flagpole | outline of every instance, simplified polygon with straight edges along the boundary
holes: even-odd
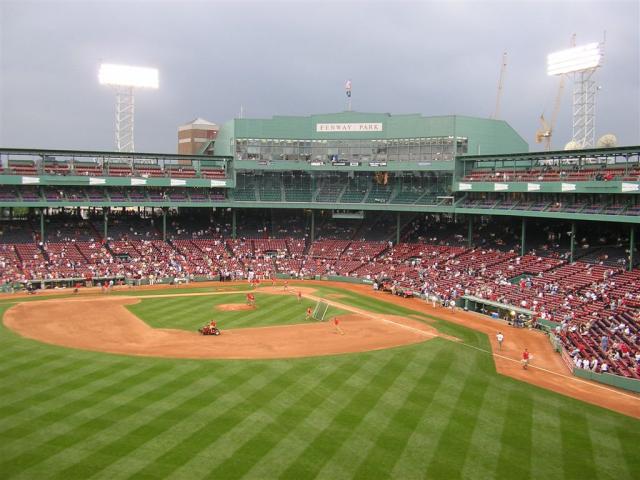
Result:
[[[346,84],[345,85],[345,89],[347,97],[347,111],[351,113],[352,106],[352,102],[351,98],[352,94],[352,85],[351,80],[347,80]]]

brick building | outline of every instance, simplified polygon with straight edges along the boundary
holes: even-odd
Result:
[[[192,155],[197,154],[213,153],[213,142],[217,136],[219,128],[217,124],[208,121],[201,118],[198,118],[188,123],[178,127],[178,154]]]

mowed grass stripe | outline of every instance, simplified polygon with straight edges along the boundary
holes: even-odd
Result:
[[[638,469],[640,461],[636,462],[635,469],[629,469],[630,465],[625,460],[623,456],[624,451],[623,446],[624,441],[619,436],[615,430],[611,430],[609,425],[596,418],[591,418],[591,414],[587,414],[587,424],[592,445],[602,444],[598,448],[594,448],[594,462],[596,469],[596,477],[605,479],[610,478],[623,478],[634,474],[638,476]],[[636,452],[636,458],[640,457]],[[636,448],[640,445],[636,443]]]
[[[380,397],[389,387],[397,376],[401,375],[417,354],[414,348],[402,355],[399,350],[396,355],[391,356],[375,375],[360,388],[342,408],[336,411],[328,427],[312,440],[302,453],[292,460],[289,466],[282,475],[285,478],[311,478],[317,476],[324,466],[332,457],[338,449],[349,437],[355,428],[363,419],[367,413],[377,402]]]
[[[467,453],[470,447],[470,441],[478,418],[478,414],[483,403],[484,396],[489,386],[489,381],[476,364],[470,368],[470,374],[466,376],[464,385],[453,410],[451,411],[447,425],[441,436],[430,463],[427,467],[427,476],[431,478],[458,478],[464,466]]]
[[[136,380],[142,378],[141,376],[160,367],[156,365],[145,365],[137,366],[129,364],[129,368],[122,370],[108,370],[94,377],[92,373],[87,374],[92,382],[84,384],[84,388],[80,388],[75,384],[73,388],[65,389],[60,385],[48,389],[44,395],[38,395],[40,403],[31,404],[24,402],[28,407],[10,417],[3,417],[5,430],[0,431],[0,435],[12,437],[16,439],[22,438],[19,434],[24,430],[33,431],[30,426],[39,427],[34,433],[41,433],[43,428],[62,417],[68,418],[68,413],[80,412],[85,408],[91,408],[102,395],[109,395],[115,384],[126,386],[121,377],[125,374],[124,381]],[[19,401],[17,405],[23,405]]]
[[[343,380],[341,384],[335,387],[317,391],[321,401],[312,408],[307,408],[303,405],[300,406],[300,414],[298,419],[294,419],[290,429],[259,461],[247,475],[250,478],[282,478],[285,470],[290,464],[282,460],[296,458],[302,455],[308,444],[309,439],[315,438],[329,428],[338,408],[348,403],[355,392],[357,392],[376,375],[388,359],[397,353],[393,351],[382,351],[364,354],[355,358],[351,356],[344,356],[349,359],[348,365],[357,365],[357,370],[352,374]],[[332,364],[335,359],[340,357],[334,357],[319,360],[323,362]]]
[[[298,375],[308,367],[302,362],[288,364],[260,388],[252,392],[240,403],[218,413],[207,421],[199,428],[164,455],[160,463],[151,463],[143,469],[135,473],[135,477],[159,476],[169,476],[188,461],[190,457],[197,455],[216,439],[228,432],[233,428],[260,405],[266,405],[283,390],[295,382]]]
[[[375,404],[364,415],[362,419],[354,428],[348,441],[341,445],[331,458],[322,468],[318,474],[318,478],[352,478],[359,466],[361,458],[376,447],[377,434],[383,430],[397,409],[401,407],[424,371],[424,367],[433,356],[426,356],[424,350],[416,349],[416,355],[407,366],[401,374],[394,379],[392,384],[382,393]],[[376,459],[374,463],[382,463],[381,459]],[[359,452],[357,458],[354,458],[354,452]],[[399,437],[402,437],[402,432],[398,432]],[[396,350],[393,354],[400,354]],[[379,469],[376,464],[374,470]]]
[[[127,390],[121,396],[125,397],[125,401],[105,401],[96,406],[89,416],[83,416],[79,424],[59,438],[48,442],[66,448],[54,456],[44,459],[39,469],[26,470],[35,477],[43,471],[47,471],[47,476],[51,477],[64,468],[68,468],[80,458],[92,455],[109,441],[119,441],[126,434],[141,424],[145,429],[154,417],[149,414],[156,404],[166,402],[168,392],[190,391],[200,380],[201,367],[194,365],[188,370],[181,369],[177,376],[178,370],[174,369],[161,376],[152,377]],[[130,451],[131,445],[119,443],[121,455]]]
[[[640,429],[637,425],[629,424],[623,428],[619,426],[615,428],[615,432],[619,440],[620,449],[619,454],[621,454],[623,458],[621,462],[614,463],[614,467],[622,463],[626,466],[625,470],[632,473],[628,478],[633,478],[633,475],[637,475],[640,470],[640,455],[638,455],[638,445],[640,445]],[[621,474],[619,478],[624,478]]]
[[[10,384],[8,388],[0,390],[0,405],[6,405],[15,404],[27,399],[32,400],[35,395],[39,395],[44,391],[55,387],[59,388],[61,384],[58,377],[69,378],[68,374],[74,373],[72,380],[84,375],[88,372],[100,372],[121,368],[131,363],[116,357],[110,358],[108,362],[87,362],[82,358],[68,356],[53,360],[38,368],[24,370],[20,369],[13,374],[11,378],[16,388],[12,389]],[[42,374],[45,369],[47,374]]]
[[[531,433],[533,422],[533,405],[531,397],[525,394],[516,387],[508,395],[508,406],[506,411],[499,443],[495,446],[499,447],[499,459],[496,468],[497,477],[504,478],[515,476],[521,478],[531,478],[531,465],[532,443]]]
[[[187,419],[193,415],[197,415],[202,407],[212,403],[216,391],[224,392],[239,388],[252,379],[253,374],[258,374],[266,368],[256,368],[248,364],[232,375],[223,377],[204,390],[175,405],[169,405],[169,409],[154,417],[147,418],[145,422],[121,436],[92,451],[84,458],[76,458],[74,463],[58,473],[54,478],[66,479],[71,478],[85,478],[98,473],[112,464],[130,455],[150,441],[164,434],[180,423],[180,417]],[[159,393],[158,401],[164,400],[166,394],[164,388],[157,392]],[[175,412],[186,412],[180,415]],[[150,457],[148,461],[153,461]]]
[[[560,421],[561,425],[562,451],[562,460],[564,475],[568,478],[594,478],[595,472],[594,453],[588,429],[586,418],[583,413],[565,407],[561,409]]]
[[[41,357],[36,356],[22,357],[13,353],[11,359],[3,361],[0,370],[0,380],[12,377],[18,373],[25,372],[34,369],[41,369],[50,362],[52,362],[66,358],[59,354],[52,353]]]
[[[69,417],[77,415],[86,409],[90,409],[110,396],[120,392],[147,379],[153,379],[154,375],[167,369],[165,365],[152,365],[132,375],[127,376],[119,381],[89,395],[84,395],[76,400],[62,405],[54,410],[47,412],[34,420],[26,420],[26,424],[15,428],[6,434],[15,439],[25,437],[46,435],[45,429],[50,428],[55,432],[54,423],[59,422],[66,422]],[[16,468],[25,469],[63,450],[70,445],[64,445],[64,437],[73,437],[73,431],[62,433],[47,439],[45,443],[34,443],[22,451],[16,456],[4,459],[0,464],[0,471],[9,471]],[[102,424],[96,419],[92,419],[88,422],[81,425],[88,434],[100,428]],[[113,421],[110,419],[104,419],[105,424]],[[33,431],[33,424],[39,427]]]
[[[315,381],[307,383],[305,390],[299,391],[299,396],[292,404],[288,404],[281,412],[245,441],[237,446],[233,454],[206,474],[206,478],[222,478],[229,479],[242,478],[276,446],[282,438],[299,427],[315,409],[320,408],[327,400],[330,391],[339,389],[361,369],[365,367],[368,362],[354,362],[349,359],[344,359],[335,363],[332,369],[320,375],[317,369],[313,371]]]
[[[50,408],[74,398],[78,391],[91,392],[92,385],[98,385],[105,380],[123,373],[131,369],[138,371],[145,366],[137,366],[126,361],[121,361],[108,366],[98,367],[88,363],[82,368],[78,369],[78,374],[69,380],[51,385],[49,381],[46,388],[32,393],[27,391],[25,396],[3,405],[2,425],[0,423],[0,435],[9,435],[12,433],[6,430],[9,421],[12,417],[27,413],[32,410],[37,411],[44,407]],[[28,414],[31,421],[38,421],[48,413],[46,411],[42,416],[34,416]]]
[[[393,476],[400,478],[414,478],[417,471],[420,479],[432,461],[440,441],[450,422],[450,418],[468,378],[472,373],[473,360],[476,353],[468,350],[461,350],[455,346],[453,351],[445,346],[445,351],[451,353],[452,359],[446,375],[440,377],[440,386],[434,393],[430,403],[425,407],[414,433],[409,439],[400,458],[394,467]],[[447,342],[448,346],[452,346],[451,342]]]
[[[459,475],[463,478],[492,478],[496,476],[496,469],[499,459],[499,453],[494,444],[501,436],[508,405],[508,391],[498,387],[492,381],[485,394],[479,412],[477,421],[471,437],[463,468]]]
[[[129,412],[134,401],[144,406],[146,400],[153,398],[152,388],[159,383],[166,383],[174,381],[175,376],[171,370],[160,376],[151,376],[123,390],[114,391],[112,395],[90,407],[64,417],[59,422],[51,424],[39,430],[36,438],[30,439],[29,446],[36,443],[40,445],[38,452],[34,455],[38,461],[31,462],[28,468],[23,470],[31,478],[41,478],[44,472],[48,478],[63,464],[67,456],[73,455],[75,460],[83,450],[90,450],[96,447],[96,438],[103,437],[105,430],[115,425],[127,425],[126,421],[136,410]],[[51,453],[44,456],[40,451]]]
[[[535,398],[532,419],[531,443],[533,446],[533,455],[531,459],[531,478],[565,478],[562,462],[563,448],[561,440],[561,432],[558,406],[551,407],[546,405],[540,405]]]
[[[386,426],[373,440],[374,445],[360,462],[352,477],[356,479],[381,478],[389,478],[397,462],[401,457],[410,437],[415,430],[423,412],[431,403],[450,367],[454,357],[452,351],[444,351],[441,345],[425,363],[419,367],[424,370],[422,374],[415,382],[413,389],[409,391],[403,401],[395,411],[382,411],[388,418]]]
[[[255,314],[236,321],[230,326],[239,328],[248,327],[252,327],[257,325],[273,325],[295,323],[306,323],[305,318],[305,312],[307,307],[313,305],[309,302],[302,302],[298,303],[288,302],[274,302],[268,310],[262,311],[260,306],[256,311]],[[257,323],[260,316],[264,317],[261,323]]]

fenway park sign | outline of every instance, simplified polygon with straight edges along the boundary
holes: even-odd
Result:
[[[383,131],[383,123],[318,123],[316,126],[316,132],[379,132]]]

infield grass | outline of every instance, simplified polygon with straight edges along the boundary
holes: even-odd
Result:
[[[151,326],[155,328],[173,328],[193,331],[212,320],[216,320],[220,329],[233,328],[262,327],[267,326],[308,323],[316,320],[306,320],[306,308],[315,308],[316,302],[303,297],[300,303],[295,295],[276,295],[255,293],[256,308],[251,310],[229,311],[221,311],[218,305],[231,304],[245,305],[246,301],[246,294],[231,294],[203,296],[176,297],[144,299],[139,303],[126,307],[132,312]],[[330,307],[326,316],[326,320],[332,316],[349,313],[335,307]]]
[[[138,358],[72,350],[24,339],[2,327],[0,338],[0,467],[3,478],[43,479],[200,478],[228,479],[237,478],[416,479],[489,478],[538,479],[633,479],[640,470],[640,421],[496,374],[490,354],[439,338],[415,345],[365,353],[301,359],[257,361],[211,361]],[[171,305],[177,318],[199,296],[144,300],[140,318],[151,323]],[[489,343],[485,335],[445,322],[436,322],[436,326],[476,347],[489,350]],[[339,301],[382,313],[403,313],[395,306],[348,292]]]

